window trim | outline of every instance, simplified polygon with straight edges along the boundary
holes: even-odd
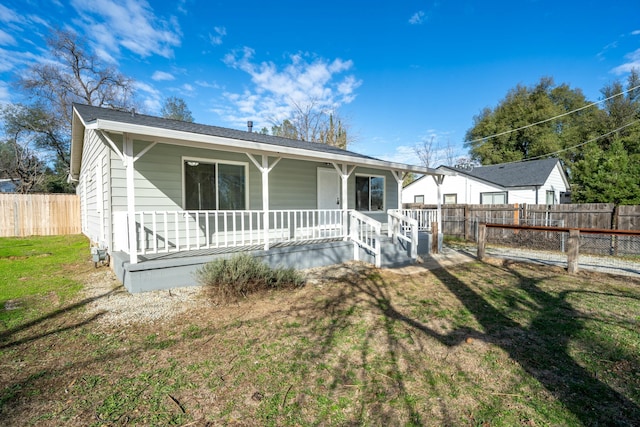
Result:
[[[424,204],[425,196],[423,195],[414,195],[414,204]],[[418,197],[419,198],[423,199],[420,201],[418,201]]]
[[[244,181],[245,201],[245,210],[249,210],[249,166],[248,162],[243,162],[208,158],[185,156],[181,157],[182,203],[181,208],[186,211],[186,193],[185,170],[185,162],[192,161],[208,164],[215,164],[216,166],[215,170],[216,178],[216,191],[218,191],[218,177],[219,169],[216,165],[220,164],[242,166],[244,169],[245,183]],[[216,193],[216,211],[219,210],[219,195]]]
[[[356,173],[354,179],[354,208],[356,211],[361,212],[373,213],[386,212],[386,185],[387,181],[385,175],[370,174],[364,173]],[[357,208],[357,191],[356,178],[359,177],[366,177],[370,179],[373,178],[383,178],[383,205],[381,210],[371,210],[371,191],[369,190],[369,197],[368,206],[369,210],[358,211]],[[372,186],[369,183],[369,189]]]
[[[484,203],[484,199],[483,201],[485,195],[490,195],[494,196],[495,195],[502,194],[504,195],[505,203],[503,204],[508,204],[508,192],[506,191],[499,191],[495,192],[481,192],[480,195],[480,204],[486,204],[493,205],[498,203]]]
[[[457,204],[457,193],[450,193],[446,194],[443,194],[443,199],[442,204]],[[446,198],[449,196],[453,196],[455,199],[456,200],[452,203],[446,203]]]
[[[556,203],[555,191],[551,190],[546,190],[545,197],[545,203],[548,205],[555,205]],[[550,194],[551,195],[553,203],[550,204],[548,203]]]

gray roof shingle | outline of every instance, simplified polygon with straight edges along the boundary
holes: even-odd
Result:
[[[73,104],[84,123],[90,123],[98,119],[145,126],[211,136],[215,136],[280,146],[335,154],[346,155],[364,159],[379,160],[368,156],[325,144],[296,140],[257,133],[201,124],[169,119],[124,111],[81,104]]]
[[[516,187],[539,186],[543,185],[546,181],[559,160],[554,158],[543,159],[512,163],[482,166],[477,166],[470,170],[459,169],[443,166],[443,168],[476,178],[505,187]]]

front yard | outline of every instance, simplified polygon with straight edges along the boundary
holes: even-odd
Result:
[[[308,284],[299,290],[255,295],[233,305],[217,305],[196,288],[131,295],[118,286],[108,268],[93,269],[86,240],[74,238],[0,239],[0,417],[5,425],[467,425],[479,426],[606,425],[640,425],[640,280],[591,273],[569,276],[561,269],[514,263],[474,262],[428,271],[406,272],[376,269],[357,264],[310,272]]]

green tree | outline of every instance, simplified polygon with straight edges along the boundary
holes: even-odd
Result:
[[[626,151],[622,138],[615,138],[606,151],[596,144],[592,144],[585,150],[584,157],[574,165],[576,178],[573,188],[573,197],[576,201],[594,203],[611,203],[627,205],[632,204],[640,204],[640,155],[631,155]]]
[[[562,115],[568,112],[585,106],[589,103],[579,89],[572,89],[565,84],[556,86],[551,78],[542,78],[536,85],[529,87],[519,85],[508,92],[507,96],[494,109],[486,108],[475,118],[473,126],[466,134],[466,146],[469,150],[472,159],[486,165],[523,160],[530,158],[548,155],[579,143],[589,134],[589,128],[583,126],[585,122],[590,120],[598,111],[597,107],[588,107],[577,114]],[[551,121],[544,121],[553,117],[559,117]],[[527,126],[539,122],[545,122],[532,126]]]
[[[593,133],[604,136],[587,144],[576,154],[572,165],[573,199],[578,202],[604,202],[620,204],[640,204],[640,87],[640,79],[636,70],[632,70],[627,79],[626,91],[621,82],[616,81],[604,87],[601,91],[605,101],[599,115],[589,124]]]
[[[178,120],[189,122],[193,122],[194,120],[191,112],[186,103],[183,99],[178,97],[173,96],[166,99],[163,104],[161,111],[162,117],[169,119]]]

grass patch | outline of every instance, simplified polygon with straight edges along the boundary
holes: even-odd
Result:
[[[0,417],[5,425],[255,425],[302,426],[325,425],[416,425],[527,426],[640,425],[640,280],[593,274],[566,275],[561,269],[510,263],[472,263],[406,276],[387,270],[366,269],[293,292],[246,295],[235,304],[217,306],[198,299],[193,307],[170,319],[113,324],[100,323],[84,310],[68,310],[44,324],[26,325],[20,332],[7,335],[0,346]]]
[[[0,238],[0,327],[11,327],[36,315],[41,306],[61,303],[71,298],[80,290],[81,286],[76,277],[87,269],[89,253],[87,240],[84,236],[74,235],[72,236],[55,236],[20,238]]]

